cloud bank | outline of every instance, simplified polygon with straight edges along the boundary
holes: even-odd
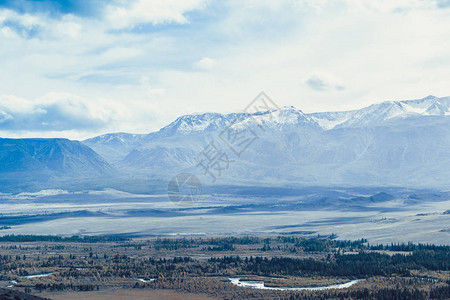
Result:
[[[263,89],[280,105],[295,105],[306,112],[351,109],[386,100],[420,98],[429,94],[449,96],[450,58],[448,51],[450,44],[450,3],[446,0],[423,1],[419,0],[379,1],[357,0],[279,0],[210,1],[206,0],[144,0],[122,1],[90,0],[42,1],[9,0],[0,2],[0,136],[49,136],[85,137],[112,131],[150,132],[158,129],[182,114],[205,111],[240,111]]]

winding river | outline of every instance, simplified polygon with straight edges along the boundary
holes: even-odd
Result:
[[[264,282],[241,281],[240,278],[229,278],[232,284],[239,286],[257,289],[274,290],[282,290],[293,291],[308,290],[313,291],[333,289],[340,289],[347,288],[363,280],[364,279],[358,279],[350,281],[345,283],[326,286],[310,287],[268,287],[264,285]]]
[[[23,278],[31,279],[36,278],[46,277],[51,275],[54,273],[41,273],[43,274],[39,274],[24,276],[20,276]]]

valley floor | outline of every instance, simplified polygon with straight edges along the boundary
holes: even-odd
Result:
[[[365,237],[372,243],[407,242],[445,244],[450,240],[450,192],[431,192],[404,190],[386,191],[373,189],[366,191],[325,190],[297,191],[292,195],[280,193],[271,196],[246,194],[206,194],[199,197],[197,203],[189,207],[176,206],[164,195],[146,195],[132,194],[113,190],[77,192],[73,193],[62,191],[44,191],[36,193],[14,195],[0,194],[0,235],[19,234],[88,235],[165,236],[201,236],[254,234],[258,235],[301,234],[310,236],[335,234],[344,239],[356,239]]]

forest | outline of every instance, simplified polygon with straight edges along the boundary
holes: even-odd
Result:
[[[364,238],[355,241],[339,240],[335,235],[307,237],[303,236],[250,236],[155,238],[138,238],[93,236],[89,237],[23,236],[5,236],[0,239],[0,281],[5,282],[17,290],[36,295],[44,295],[51,292],[75,292],[98,291],[114,288],[127,289],[169,289],[187,293],[200,293],[221,299],[251,298],[256,299],[274,298],[281,299],[445,299],[450,298],[450,247],[441,245],[408,243],[404,244],[372,245]],[[265,286],[282,288],[327,286],[357,280],[356,284],[348,288],[317,290],[285,290],[248,288],[231,284],[230,278],[239,278],[244,281],[263,282]]]

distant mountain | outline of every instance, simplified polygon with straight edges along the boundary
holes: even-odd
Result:
[[[450,116],[450,97],[442,98],[438,98],[434,96],[429,96],[419,100],[395,101],[389,101],[377,104],[358,110],[336,112],[314,113],[308,115],[319,124],[323,129],[328,130],[334,128],[360,127],[381,125],[388,120],[400,119],[404,119],[412,117],[425,116]]]
[[[100,156],[91,149],[79,141],[73,141],[65,139],[4,139],[0,138],[0,180],[4,182],[24,181],[28,180],[35,181],[39,181],[54,178],[65,178],[96,177],[113,174],[113,168]]]
[[[395,186],[448,187],[450,175],[450,97],[440,98],[431,96],[418,100],[390,101],[372,105],[359,110],[305,114],[301,110],[291,107],[251,114],[238,113],[230,114],[207,113],[182,116],[157,132],[139,135],[121,133],[99,136],[83,142],[119,169],[159,178],[169,178],[178,173],[188,171],[201,176],[205,171],[198,166],[208,147],[212,145],[226,151],[230,159],[229,167],[220,174],[220,182],[233,183],[271,184],[292,183],[305,185],[384,186]],[[222,137],[247,130],[254,141],[242,151],[233,152]]]
[[[110,163],[114,163],[120,161],[130,152],[141,144],[143,139],[147,135],[142,134],[116,133],[112,133],[99,136],[83,141],[84,144],[92,148]]]
[[[118,163],[131,153],[134,150],[147,149],[156,145],[164,139],[164,144],[178,144],[178,137],[182,138],[187,136],[191,137],[196,136],[191,142],[195,144],[194,140],[200,138],[203,143],[209,140],[207,136],[216,134],[231,125],[235,126],[243,126],[248,124],[268,127],[281,129],[283,127],[308,125],[317,129],[321,127],[311,118],[299,110],[292,107],[286,107],[279,111],[262,112],[253,115],[242,113],[234,113],[228,114],[210,113],[187,115],[179,117],[173,122],[158,131],[146,134],[111,133],[84,140],[83,143],[93,149],[111,163]]]

